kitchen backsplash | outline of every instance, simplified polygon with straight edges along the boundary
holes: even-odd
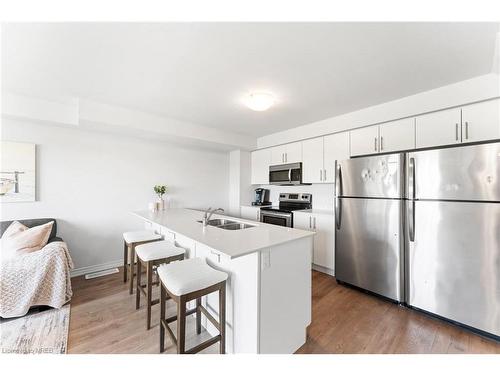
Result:
[[[270,190],[270,199],[273,205],[278,205],[280,193],[312,193],[312,203],[314,209],[326,209],[333,210],[334,200],[334,184],[315,184],[311,185],[289,186],[263,185],[259,186]]]

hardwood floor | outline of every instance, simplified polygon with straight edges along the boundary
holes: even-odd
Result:
[[[307,342],[296,353],[496,353],[500,353],[500,343],[486,339],[460,328],[418,312],[391,303],[353,289],[338,285],[334,278],[318,272],[313,272],[312,323],[309,328]],[[74,295],[71,305],[71,314],[68,347],[69,353],[159,353],[159,305],[153,307],[151,330],[146,331],[145,305],[142,298],[140,310],[135,310],[135,295],[129,295],[121,273],[86,281],[83,277],[73,278]],[[204,331],[200,337],[195,335],[194,317],[190,316],[186,331],[190,333],[187,343],[188,347],[206,339],[208,334]],[[170,340],[166,337],[167,353],[174,353],[175,349]],[[218,346],[214,345],[203,352],[209,353],[218,353]],[[172,301],[167,312],[174,313]]]

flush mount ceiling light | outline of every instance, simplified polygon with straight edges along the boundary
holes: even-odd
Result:
[[[256,93],[251,93],[247,95],[244,99],[244,104],[249,108],[255,111],[264,111],[270,108],[275,103],[275,99],[273,95],[269,93],[259,92],[254,92]]]

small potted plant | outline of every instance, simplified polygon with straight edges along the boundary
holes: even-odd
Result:
[[[163,196],[167,191],[167,186],[163,185],[155,185],[154,188],[154,192],[157,194],[158,198],[158,209],[160,210],[164,210],[165,208],[165,203],[163,197]]]

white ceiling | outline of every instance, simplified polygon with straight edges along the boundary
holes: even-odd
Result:
[[[500,31],[498,23],[159,23],[100,23],[34,24],[2,24],[2,89],[40,97],[80,97],[162,115],[193,123],[254,136],[261,136],[417,93],[490,72],[492,68],[496,32]],[[271,91],[277,96],[278,104],[267,112],[253,112],[242,105],[240,99],[246,93],[255,90]]]

